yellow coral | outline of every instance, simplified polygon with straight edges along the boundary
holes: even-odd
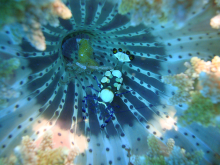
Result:
[[[43,151],[38,151],[37,155],[39,159],[38,160],[37,164],[40,165],[64,165],[65,161],[66,157],[67,159],[68,154],[68,150],[64,148],[60,148],[62,147],[51,150]]]
[[[219,56],[215,56],[212,60],[211,72],[213,72],[219,75],[220,75],[220,57]]]
[[[17,161],[17,159],[15,155],[11,155],[10,157],[2,158],[0,158],[0,165],[15,165],[15,164]]]
[[[21,160],[22,162],[22,164],[37,165],[38,158],[35,151],[36,147],[34,144],[34,143],[30,137],[28,136],[24,136],[22,139],[21,145],[15,148],[15,154],[17,158],[18,156],[18,160]]]
[[[64,19],[70,19],[72,16],[72,14],[69,8],[64,5],[66,4],[64,4],[59,0],[57,0],[52,4],[53,8],[54,15],[56,15]]]
[[[220,27],[220,16],[219,12],[220,2],[219,0],[215,0],[215,3],[218,9],[218,11],[216,12],[217,16],[216,14],[215,16],[211,18],[210,23],[211,27],[215,29],[219,29]]]
[[[202,96],[207,97],[211,99],[213,103],[217,103],[220,102],[220,77],[219,79],[220,73],[220,58],[219,56],[215,56],[212,60],[212,61],[213,62],[209,61],[206,62],[196,57],[193,57],[191,60],[192,68],[189,68],[186,72],[190,71],[189,70],[193,71],[194,69],[194,75],[196,72],[196,76],[194,77],[198,78],[200,87],[200,92],[204,95]]]
[[[203,71],[204,72],[210,72],[211,63],[210,61],[204,62],[206,61],[202,60],[201,59],[197,57],[192,57],[190,61],[195,72],[199,74],[199,73]]]
[[[210,22],[210,26],[214,29],[219,29],[220,27],[220,15],[219,14],[211,18]]]
[[[183,73],[171,76],[172,75],[164,76],[162,77],[162,81],[168,84],[178,87],[177,93],[169,99],[170,103],[173,104],[186,103],[191,101],[191,97],[190,93],[191,91],[200,90],[204,97],[208,97],[213,101],[211,102],[216,103],[220,102],[220,77],[219,79],[220,73],[220,56],[216,56],[212,59],[212,63],[211,61],[206,61],[199,59],[201,58],[195,57],[191,58],[190,63],[189,62],[185,62],[184,64],[187,68],[187,70]]]
[[[65,165],[73,165],[73,163],[72,163],[75,158],[78,154],[79,151],[75,148],[76,149],[71,149],[69,152],[68,156],[65,161]]]
[[[73,165],[73,161],[78,154],[79,152],[76,148],[74,149],[69,150],[65,147],[61,147],[54,149],[53,146],[52,132],[47,132],[44,136],[40,144],[39,148],[37,148],[31,138],[28,136],[23,137],[22,140],[21,145],[16,147],[14,151],[15,151],[15,155],[16,156],[12,155],[8,158],[4,158],[0,159],[0,163],[2,162],[7,165],[15,165],[19,163],[20,164],[21,163],[25,165]]]
[[[41,142],[39,148],[38,146],[38,150],[45,151],[54,149],[53,148],[52,133],[53,132],[47,131],[44,135],[44,136]]]

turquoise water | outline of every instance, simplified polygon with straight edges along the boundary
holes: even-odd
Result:
[[[73,17],[69,20],[60,19],[60,26],[55,28],[48,25],[42,27],[47,47],[45,51],[37,51],[25,38],[19,46],[11,44],[7,30],[1,32],[1,58],[15,57],[20,60],[20,65],[7,82],[8,87],[19,93],[19,97],[12,98],[7,100],[7,106],[0,111],[0,153],[2,157],[9,156],[15,147],[19,145],[22,137],[28,135],[36,142],[48,130],[52,130],[55,147],[63,146],[68,148],[77,147],[80,153],[74,161],[75,164],[90,165],[88,164],[99,165],[103,164],[123,165],[131,163],[131,157],[142,157],[149,152],[147,137],[152,134],[165,144],[169,138],[173,138],[176,146],[183,148],[190,153],[201,149],[205,154],[199,164],[220,164],[220,136],[219,129],[211,126],[205,127],[195,122],[186,126],[178,123],[178,119],[187,108],[186,104],[169,105],[167,101],[176,93],[176,88],[162,82],[162,76],[178,74],[186,70],[184,63],[194,57],[198,57],[206,61],[211,60],[215,55],[219,55],[219,32],[210,27],[209,22],[213,12],[211,6],[187,22],[184,27],[178,29],[171,25],[155,25],[153,21],[149,26],[141,24],[134,27],[130,25],[129,14],[125,15],[118,14],[118,7],[115,3],[105,2],[76,0],[65,3],[72,11]],[[115,95],[107,109],[103,103],[98,103],[94,94],[99,94],[93,89],[100,90],[94,75],[100,83],[106,71],[105,66],[122,72],[123,83],[120,89],[121,95]],[[94,70],[90,68],[86,69],[75,65],[79,58],[78,53],[79,45],[77,41],[83,38],[89,40],[93,50],[93,57],[100,68]],[[122,63],[118,62],[113,53],[114,48],[130,52],[134,57],[134,61]],[[101,129],[101,124],[107,122],[105,127]],[[167,164],[181,164],[178,162],[171,162]],[[68,68],[67,64],[73,66]],[[176,156],[176,160],[181,159]]]

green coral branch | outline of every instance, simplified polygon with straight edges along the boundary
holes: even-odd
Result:
[[[14,70],[18,69],[18,68],[20,65],[20,61],[16,58],[10,58],[12,59],[4,60],[3,61],[0,65],[0,78],[9,78],[9,77],[14,71]]]
[[[179,118],[179,122],[184,125],[189,124],[193,124],[191,123],[196,122],[201,124],[204,126],[216,126],[216,120],[213,120],[216,116],[220,114],[220,111],[219,104],[213,104],[210,98],[205,98],[201,93],[197,91],[192,91],[194,92],[190,92],[191,96],[191,102],[188,103],[189,107],[185,112],[184,110],[184,115]]]
[[[196,151],[192,153],[188,153],[183,149],[177,146],[175,146],[175,141],[172,139],[168,139],[167,143],[164,147],[164,144],[158,140],[155,136],[151,135],[147,138],[148,142],[149,151],[146,155],[148,156],[145,156],[145,164],[148,165],[182,165],[180,164],[187,165],[199,165],[199,163],[203,157],[204,155],[203,151],[202,150]]]
[[[25,0],[0,0],[0,30],[4,25],[13,23],[18,21],[18,22],[23,20],[24,19],[24,15],[26,7],[27,4]]]

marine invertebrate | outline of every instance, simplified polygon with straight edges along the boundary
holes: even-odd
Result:
[[[219,15],[220,1],[218,0],[214,0],[215,5],[217,8],[216,14],[218,15],[215,15],[215,16],[211,18],[210,23],[211,27],[215,29],[219,29],[220,27],[220,15]]]
[[[181,29],[176,29],[176,25],[172,22],[165,24],[156,23],[157,19],[153,19],[152,23],[145,26],[141,24],[135,27],[131,26],[129,17],[119,14],[117,5],[109,1],[95,1],[73,0],[66,2],[66,6],[72,11],[73,17],[69,20],[61,20],[59,27],[43,26],[41,30],[46,38],[47,50],[43,52],[34,50],[26,40],[21,45],[16,47],[9,42],[10,31],[1,31],[2,38],[0,44],[1,56],[12,55],[26,61],[26,65],[22,62],[11,86],[22,91],[19,99],[9,100],[9,105],[0,111],[0,156],[9,156],[20,142],[23,136],[29,135],[36,142],[48,129],[53,132],[56,147],[79,147],[80,153],[73,163],[88,164],[112,164],[117,165],[128,164],[127,149],[134,155],[144,155],[148,150],[146,138],[150,133],[165,144],[169,138],[175,139],[175,144],[185,149],[187,153],[201,149],[205,153],[202,162],[214,164],[219,162],[218,155],[220,147],[217,140],[219,133],[216,127],[205,128],[196,123],[184,126],[179,123],[178,119],[186,108],[185,104],[169,105],[165,102],[176,93],[175,88],[162,82],[161,77],[167,75],[175,75],[185,71],[184,63],[197,55],[201,60],[210,61],[219,51],[219,32],[211,28],[209,23],[213,13],[213,6],[209,5],[197,15],[189,12],[189,19]],[[100,124],[103,120],[99,114],[92,111],[98,110],[98,106],[91,107],[87,107],[83,102],[85,96],[97,94],[92,88],[85,88],[92,85],[96,88],[95,75],[99,81],[103,78],[105,72],[112,69],[122,71],[123,83],[120,88],[123,91],[132,91],[126,94],[115,97],[110,106],[119,106],[119,110],[114,115],[105,129],[100,129]],[[97,62],[98,66],[86,65],[78,62],[79,54],[79,48],[76,39],[84,39],[88,39],[93,51],[93,60]],[[120,64],[113,53],[113,48],[127,50],[135,57],[132,61]],[[84,107],[86,112],[81,112]],[[178,10],[174,6],[172,10]],[[92,97],[90,101],[96,101]],[[82,119],[86,114],[86,120]],[[97,105],[104,106],[102,103]],[[174,17],[171,12],[170,16]]]
[[[11,58],[7,60],[0,59],[2,60],[2,63],[0,65],[0,109],[6,108],[8,105],[8,99],[15,98],[19,97],[20,93],[20,92],[12,88],[7,84],[15,70],[20,66],[20,61],[16,58]]]
[[[137,156],[134,155],[135,159],[133,159],[131,163],[137,164],[137,165],[141,164],[158,165],[168,165],[187,164],[187,165],[194,164],[200,164],[200,162],[204,154],[200,149],[200,151],[196,151],[193,153],[185,153],[187,152],[183,149],[177,146],[175,146],[175,142],[172,138],[168,139],[166,145],[165,145],[158,140],[158,139],[153,136],[149,135],[147,139],[148,143],[149,151],[145,154],[147,155]]]
[[[179,104],[183,103],[188,102],[191,100],[190,91],[191,91],[195,88],[193,87],[194,83],[194,80],[190,77],[191,76],[183,73],[181,73],[173,76],[169,75],[168,76],[164,76],[162,81],[167,84],[171,84],[176,87],[178,88],[175,95],[170,98],[169,101],[170,103],[176,105],[174,104]]]
[[[211,125],[212,126],[217,126],[215,117],[219,115],[220,115],[219,104],[213,104],[213,103],[210,98],[206,97],[205,97],[199,92],[197,91],[193,92],[195,91],[191,92],[190,93],[191,100],[188,104],[189,108],[185,111],[184,112],[183,116],[180,117],[180,122],[184,124],[185,123],[190,124],[194,122],[197,122],[201,124],[206,127]]]
[[[8,158],[2,158],[2,161],[6,164],[10,165],[23,164],[39,165],[46,164],[56,164],[69,165],[73,165],[73,161],[77,155],[78,153],[77,149],[73,149],[69,150],[65,148],[60,147],[58,148],[54,148],[53,145],[52,134],[51,132],[47,132],[44,136],[41,142],[39,147],[36,147],[36,146],[30,137],[26,136],[25,135],[22,139],[21,145],[17,146],[14,150],[14,155],[12,155]]]
[[[1,9],[0,16],[1,20],[0,24],[0,28],[1,30],[3,26],[7,24],[13,23],[17,21],[22,21],[24,18],[24,11],[27,6],[25,5],[27,4],[26,1],[22,1],[22,0],[17,2],[16,4],[15,1],[11,0],[9,1],[5,0],[1,0],[0,5],[1,3]]]
[[[154,0],[150,1],[138,0],[122,0],[120,4],[119,5],[119,13],[124,15],[128,13],[129,12],[131,12],[131,25],[135,26],[141,23],[145,23],[143,24],[148,25],[153,21],[154,23],[155,21],[160,23],[164,25],[170,23],[175,24],[175,26],[179,28],[184,26],[188,20],[192,19],[193,17],[201,12],[202,12],[203,8],[205,8],[207,4],[207,0],[193,1],[181,1],[175,0],[171,1],[163,0]],[[191,15],[192,11],[195,14]]]
[[[118,49],[118,52],[116,48],[114,48],[113,51],[115,57],[121,62],[131,62],[129,61],[134,60],[134,55],[131,55],[129,51],[124,52],[126,51],[123,52],[121,48]]]
[[[176,87],[178,88],[176,95],[171,97],[170,100],[171,104],[179,104],[189,102],[191,102],[191,96],[190,92],[194,91],[199,89],[200,91],[203,95],[205,97],[211,98],[213,103],[218,103],[219,101],[219,92],[220,94],[219,79],[219,56],[215,56],[212,60],[212,62],[210,61],[205,62],[205,61],[198,58],[199,57],[194,57],[190,59],[191,64],[187,62],[183,63],[187,68],[187,70],[183,73],[171,76],[172,75],[164,76],[163,77],[162,81],[167,84],[171,84]]]
[[[114,116],[115,111],[113,106],[111,106],[111,104],[114,98],[114,96],[118,96],[127,93],[132,91],[130,91],[122,93],[118,93],[119,90],[123,81],[122,74],[119,70],[109,70],[111,71],[106,71],[103,78],[101,80],[101,85],[98,81],[96,77],[95,78],[100,89],[100,91],[99,91],[95,89],[91,86],[87,86],[93,89],[97,92],[98,92],[98,96],[87,95],[85,98],[84,103],[86,102],[86,105],[89,106],[89,104],[94,104],[90,102],[87,101],[90,100],[96,100],[95,106],[97,106],[95,111],[99,111],[101,115],[100,114],[100,118],[103,118],[103,123],[101,124],[101,128],[105,128],[107,124],[111,121]],[[104,109],[99,110],[98,108],[98,104],[100,104],[104,105]],[[84,121],[86,119],[86,115],[84,115],[83,117]],[[86,110],[84,109],[81,110],[85,113],[86,113]]]
[[[6,25],[5,29],[9,31],[11,39],[16,45],[16,43],[20,44],[22,41],[22,37],[26,38],[31,44],[35,48],[42,51],[46,49],[45,38],[41,30],[41,25],[46,25],[48,22],[52,26],[57,27],[59,24],[58,16],[64,19],[69,19],[72,15],[69,9],[59,0],[38,1],[28,0],[27,1],[23,0],[16,1],[12,0],[8,1],[3,0],[1,3],[1,19],[2,17],[0,26],[1,30]]]
[[[210,61],[205,62],[197,57],[193,57],[190,61],[191,65],[186,61],[185,65],[188,69],[183,73],[172,76],[171,75],[163,77],[163,82],[170,84],[178,88],[176,95],[172,96],[169,101],[173,104],[177,104],[186,103],[188,106],[187,110],[183,114],[180,118],[180,123],[185,124],[191,124],[196,121],[204,126],[218,126],[216,116],[220,115],[219,106],[219,95],[220,91],[219,82],[219,57],[215,56],[212,60],[212,62]]]
[[[8,78],[12,75],[14,70],[15,70],[20,66],[20,62],[19,59],[15,58],[11,58],[6,60],[1,59],[2,63],[1,61],[0,68],[0,78],[3,79]]]

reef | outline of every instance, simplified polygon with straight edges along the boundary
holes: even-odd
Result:
[[[15,165],[19,164],[26,165],[47,165],[73,165],[74,158],[78,155],[78,151],[75,147],[75,149],[68,149],[63,147],[55,148],[53,146],[52,132],[46,132],[38,148],[35,143],[33,141],[29,136],[25,136],[23,137],[22,138],[21,144],[14,149],[14,154],[7,158],[1,158],[0,160],[0,164],[11,165]]]
[[[19,59],[15,58],[11,58],[6,60],[1,59],[2,61],[0,65],[0,109],[6,108],[8,105],[8,99],[13,98],[18,98],[20,94],[19,92],[11,88],[9,84],[8,86],[8,80],[10,80],[12,75],[13,75],[16,69],[20,66],[20,62]]]
[[[141,23],[148,25],[152,23],[160,24],[164,25],[169,24],[173,24],[178,30],[178,28],[182,28],[187,22],[198,14],[202,12],[203,8],[208,4],[208,0],[194,0],[190,1],[174,0],[152,0],[148,1],[144,0],[122,0],[119,4],[119,13],[124,15],[130,13],[131,15],[131,20],[130,22],[132,26],[135,26],[140,24]],[[193,13],[195,14],[190,14]]]
[[[0,29],[4,28],[10,35],[11,41],[12,39],[13,44],[19,44],[22,42],[22,38],[24,38],[31,43],[32,46],[41,51],[45,50],[46,48],[45,38],[41,29],[41,25],[47,25],[48,23],[52,26],[55,27],[59,26],[59,22],[58,17],[60,17],[64,19],[68,19],[72,17],[71,11],[59,0],[37,0],[39,1],[31,0],[21,0],[17,1],[13,0],[1,0],[0,5]]]
[[[217,8],[216,14],[212,19],[211,17],[210,23],[211,27],[215,29],[220,29],[220,13],[219,15],[220,11],[220,1],[219,0],[215,0],[214,3],[216,8]]]
[[[175,105],[185,103],[188,105],[188,108],[180,118],[179,122],[183,124],[185,123],[190,124],[194,122],[197,122],[205,126],[217,126],[220,128],[218,117],[220,114],[220,77],[219,79],[220,71],[220,56],[216,56],[210,61],[206,62],[197,57],[191,58],[190,63],[186,62],[184,64],[188,69],[183,73],[178,74],[174,75],[163,76],[162,81],[167,84],[170,84],[178,88],[175,95],[169,99],[169,104]]]
[[[204,155],[203,151],[202,150],[191,152],[193,153],[187,153],[184,149],[177,146],[175,146],[175,141],[171,138],[167,140],[166,145],[164,144],[154,136],[153,135],[149,135],[147,139],[149,151],[144,155],[140,156],[134,155],[132,155],[130,159],[130,163],[136,165],[141,165],[145,164],[150,165],[192,165],[199,165]]]

